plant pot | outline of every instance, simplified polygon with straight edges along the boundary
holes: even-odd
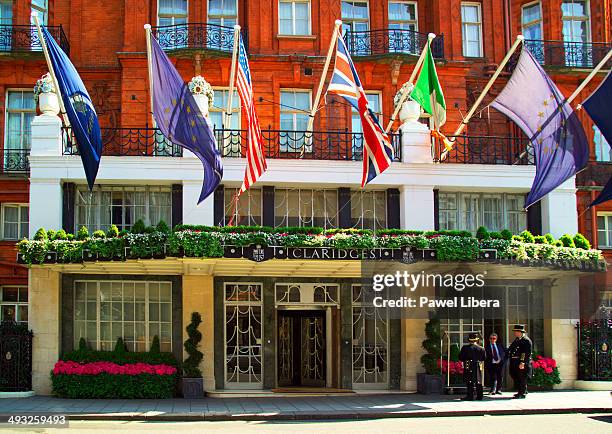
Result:
[[[434,375],[423,373],[417,373],[417,389],[418,393],[425,394],[443,394],[443,378],[439,375]]]
[[[49,92],[45,93],[41,93],[38,97],[40,111],[45,114],[55,116],[59,114],[60,108],[57,94],[54,92]]]
[[[83,260],[87,262],[93,262],[97,260],[97,254],[93,252],[89,249],[83,249],[82,254]]]
[[[54,252],[50,251],[45,254],[44,263],[56,263],[57,261],[57,252]]]
[[[181,378],[181,388],[182,394],[185,399],[193,399],[204,398],[203,378]]]

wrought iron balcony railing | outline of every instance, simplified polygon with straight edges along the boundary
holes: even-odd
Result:
[[[363,133],[353,133],[347,130],[341,131],[315,131],[311,133],[300,131],[274,130],[269,128],[262,131],[264,153],[266,158],[281,159],[337,160],[360,161],[363,157]],[[247,141],[247,130],[215,129],[215,134],[221,154],[225,157],[245,157]],[[390,135],[394,152],[395,161],[401,161],[401,149],[400,134],[396,133]]]
[[[1,164],[1,172],[7,174],[11,174],[28,173],[30,169],[29,162],[30,149],[3,149],[3,158]]]
[[[184,49],[191,49],[210,50],[228,53],[232,53],[234,42],[234,31],[233,27],[229,27],[205,23],[189,23],[164,26],[157,26],[152,28],[153,33],[158,40],[162,48],[168,51]],[[248,47],[246,40],[246,32],[241,30],[242,37],[245,42],[245,46]]]
[[[103,150],[103,156],[117,156],[178,157],[182,156],[182,148],[165,138],[159,129],[146,127],[144,128],[102,128]],[[78,148],[70,129],[63,128],[63,155],[79,155]]]
[[[428,34],[410,30],[398,29],[380,29],[382,30],[360,31],[347,31],[344,36],[351,56],[368,56],[392,54],[402,54],[418,56],[427,42]],[[432,42],[431,46],[433,58],[444,59],[444,35],[438,35]]]
[[[453,148],[440,163],[473,164],[518,165],[533,165],[535,161],[532,148],[530,147],[528,139],[508,136],[476,136],[462,135],[460,136],[447,136],[448,140],[454,141]],[[436,159],[439,160],[446,147],[440,140],[436,140]]]
[[[543,65],[550,66],[570,67],[579,68],[592,68],[598,64],[612,48],[612,44],[608,43],[590,43],[541,40],[524,40],[525,46],[539,63]],[[612,67],[612,61],[608,61],[606,68]]]
[[[42,52],[42,47],[36,27],[29,25],[20,25],[0,24],[0,52]],[[70,48],[68,40],[63,30],[61,25],[59,26],[48,26],[47,29],[63,50],[69,55]]]

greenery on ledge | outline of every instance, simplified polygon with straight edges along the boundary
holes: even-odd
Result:
[[[483,250],[496,249],[498,259],[510,259],[529,262],[567,262],[574,266],[584,263],[603,268],[605,264],[601,251],[590,248],[588,240],[580,234],[564,235],[557,240],[552,235],[534,236],[527,231],[515,236],[510,231],[490,232],[484,227],[479,228],[475,236],[466,231],[422,231],[391,229],[375,231],[356,229],[325,229],[316,227],[290,227],[276,228],[243,226],[221,227],[178,225],[172,231],[164,221],[155,227],[147,227],[139,220],[130,231],[118,231],[115,225],[106,232],[98,230],[90,235],[88,229],[83,227],[75,234],[68,234],[62,230],[58,231],[39,229],[32,240],[24,239],[18,243],[21,262],[32,265],[48,262],[75,263],[91,260],[115,260],[184,257],[214,258],[224,256],[224,246],[242,246],[327,247],[342,249],[399,248],[432,249],[436,251],[436,259],[442,261],[476,261]]]

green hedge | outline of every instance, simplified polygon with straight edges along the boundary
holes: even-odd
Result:
[[[158,364],[164,364],[172,366],[178,366],[178,362],[172,353],[162,352],[134,352],[98,351],[86,349],[79,349],[65,354],[59,359],[65,361],[73,361],[81,363],[88,363],[102,361],[112,362],[120,365],[137,363]]]
[[[176,375],[154,375],[150,374],[128,375],[114,375],[105,373],[96,375],[69,375],[63,374],[51,376],[53,391],[58,397],[85,399],[89,398],[116,399],[155,399],[172,398],[175,389]]]

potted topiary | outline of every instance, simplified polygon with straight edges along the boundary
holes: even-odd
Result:
[[[425,324],[425,333],[427,337],[423,342],[422,347],[428,352],[421,357],[421,362],[425,370],[425,373],[417,373],[417,392],[424,394],[440,394],[443,390],[443,380],[440,374],[439,362],[441,355],[441,341],[440,322],[437,318],[433,317]]]
[[[184,343],[184,348],[188,355],[183,364],[182,393],[184,398],[191,399],[204,397],[204,390],[202,374],[199,366],[203,358],[203,354],[197,349],[202,338],[202,334],[197,330],[202,321],[200,313],[194,311],[191,316],[191,322],[186,328],[188,338]]]

